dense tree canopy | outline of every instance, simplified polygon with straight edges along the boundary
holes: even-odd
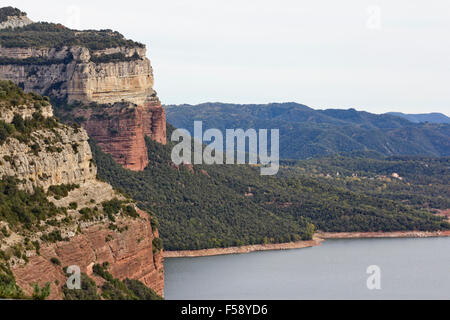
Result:
[[[440,164],[439,160],[407,160],[419,165],[417,161],[435,163],[437,167],[429,171],[419,171],[417,179],[409,181],[399,180],[388,182],[368,179],[362,184],[351,183],[357,162],[337,162],[338,169],[330,166],[329,171],[338,170],[350,176],[326,177],[327,170],[313,167],[314,162],[288,162],[283,164],[280,174],[274,177],[260,176],[259,168],[242,165],[195,165],[191,171],[189,166],[176,167],[171,163],[170,154],[173,143],[165,146],[147,139],[150,164],[143,172],[134,172],[124,169],[92,143],[93,153],[99,169],[99,176],[116,187],[125,190],[145,209],[155,213],[159,220],[161,234],[166,250],[195,249],[273,242],[283,242],[311,238],[314,228],[326,231],[387,231],[410,230],[436,230],[450,228],[449,224],[425,210],[422,201],[423,197],[432,198],[431,190],[420,184],[420,180],[439,179],[444,184],[440,170],[446,167],[446,163]],[[396,159],[384,159],[377,164],[388,172],[392,165],[401,166]],[[374,176],[378,173],[373,167],[377,162],[369,161],[360,170]],[[402,188],[410,199],[410,203],[404,202],[404,194],[395,197],[398,188]],[[388,185],[379,192],[367,192],[371,188],[376,190],[381,183]],[[439,207],[445,207],[449,197],[441,203]],[[168,132],[169,138],[172,129],[169,125]],[[362,166],[365,160],[360,160],[358,165]],[[407,184],[416,184],[413,189]],[[426,189],[429,194],[421,194]]]

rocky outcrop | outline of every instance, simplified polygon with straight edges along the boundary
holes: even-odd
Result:
[[[166,138],[167,138],[166,127],[166,117],[165,110],[158,104],[146,104],[145,107],[145,119],[151,119],[151,121],[144,121],[144,135],[148,136],[153,140],[164,145],[167,143]]]
[[[62,266],[78,266],[82,272],[95,279],[92,269],[94,264],[108,262],[110,266],[109,270],[113,276],[122,280],[127,278],[139,280],[163,297],[164,286],[164,273],[161,253],[154,254],[152,248],[152,240],[159,235],[156,231],[152,230],[147,213],[140,211],[140,218],[134,219],[120,219],[116,224],[127,229],[122,232],[116,232],[109,229],[107,224],[98,224],[85,228],[82,234],[72,237],[70,241],[44,245],[40,251],[40,255],[31,256],[27,264],[13,268],[17,283],[28,295],[33,292],[32,284],[37,283],[42,287],[49,281],[51,285],[51,294],[50,299],[60,299],[62,294],[61,286],[55,284],[55,279],[61,284],[66,283],[68,275],[64,274],[62,267],[54,264],[49,260],[56,258],[60,261]]]
[[[0,218],[0,226],[9,230],[9,235],[0,237],[0,251],[5,252],[16,246],[22,247],[27,258],[14,257],[10,259],[9,264],[18,284],[27,294],[31,294],[35,283],[44,286],[47,282],[51,283],[51,299],[62,299],[62,286],[68,277],[63,272],[62,267],[72,265],[79,266],[82,272],[92,275],[93,264],[109,262],[110,266],[109,270],[114,277],[121,279],[131,278],[139,280],[162,296],[164,285],[164,274],[162,260],[162,253],[154,249],[153,240],[159,237],[157,229],[153,229],[149,214],[138,209],[134,203],[115,191],[110,185],[96,179],[97,170],[93,161],[86,131],[80,128],[58,124],[52,126],[36,129],[27,137],[12,135],[0,143],[0,177],[7,176],[15,177],[21,187],[31,193],[35,187],[42,187],[46,192],[49,187],[64,184],[73,186],[66,196],[47,196],[58,208],[65,208],[59,216],[52,216],[50,221],[40,221],[34,232],[19,228],[12,228]],[[16,107],[5,107],[0,104],[0,120],[9,123],[13,121],[11,115],[19,115],[24,119],[29,119],[39,113],[46,118],[52,117],[51,106],[24,105]],[[124,207],[118,211],[115,220],[106,214],[103,204],[112,200],[118,200],[135,209],[139,216],[128,215],[124,213]],[[41,236],[58,231],[63,241],[50,242]],[[40,242],[40,253],[25,244]],[[80,210],[87,210],[92,213],[92,217],[86,216]],[[61,262],[61,266],[51,263],[52,257]],[[149,116],[137,107],[142,117]]]
[[[83,47],[75,46],[58,48],[0,48],[0,57],[14,59],[14,63],[0,65],[0,79],[10,80],[19,85],[27,92],[34,92],[63,100],[69,103],[88,104],[95,103],[101,105],[101,108],[75,108],[71,112],[78,117],[82,116],[85,120],[82,124],[90,136],[97,140],[103,151],[111,154],[116,161],[131,170],[143,170],[148,162],[144,137],[147,136],[160,143],[166,144],[166,120],[165,113],[153,89],[153,72],[149,61],[145,55],[145,47],[118,47],[100,50],[89,50]],[[102,62],[101,57],[109,56],[119,54],[123,61]],[[24,63],[31,58],[45,59],[46,63],[37,64]],[[116,105],[109,108],[107,104]],[[106,115],[106,120],[100,116]],[[116,107],[119,102],[121,107]]]
[[[4,121],[7,123],[11,123],[13,119],[15,114],[21,115],[23,119],[28,119],[32,118],[32,117],[35,112],[40,112],[45,118],[54,117],[53,110],[50,104],[49,105],[36,107],[34,105],[30,106],[24,105],[16,106],[12,106],[5,108],[0,108],[0,120]]]

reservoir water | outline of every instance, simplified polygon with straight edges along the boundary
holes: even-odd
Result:
[[[191,258],[170,258],[165,260],[165,299],[317,299],[450,299],[450,238],[428,238],[426,239],[370,239],[326,240],[321,246],[294,250],[257,252],[246,254]],[[381,289],[368,290],[367,279],[371,277],[373,285],[377,279],[366,271],[369,266],[379,267]]]

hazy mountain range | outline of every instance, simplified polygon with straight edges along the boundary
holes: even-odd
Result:
[[[198,105],[171,105],[165,106],[168,121],[176,127],[188,129],[192,132],[194,120],[202,120],[204,128],[216,128],[223,130],[230,128],[280,129],[280,153],[282,158],[303,159],[340,153],[362,153],[375,152],[386,156],[403,155],[450,156],[450,124],[444,123],[415,123],[403,117],[390,114],[383,114],[379,115],[353,109],[344,110],[338,109],[316,110],[304,105],[296,103],[275,103],[263,105],[250,104],[246,105],[218,103],[205,103]]]

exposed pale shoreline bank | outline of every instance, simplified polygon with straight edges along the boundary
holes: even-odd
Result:
[[[312,247],[317,246],[327,239],[349,239],[372,238],[420,238],[443,237],[450,237],[450,231],[438,231],[434,232],[416,231],[399,231],[397,232],[349,232],[327,233],[319,232],[314,235],[313,240],[274,244],[270,244],[250,245],[237,247],[219,248],[196,250],[165,251],[163,253],[164,258],[199,257],[236,254],[241,254],[260,251],[286,250]]]

